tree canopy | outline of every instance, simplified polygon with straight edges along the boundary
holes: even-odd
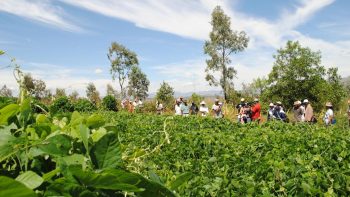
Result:
[[[298,41],[288,41],[285,47],[278,50],[276,55],[274,55],[275,61],[272,70],[268,76],[268,88],[263,93],[264,100],[270,102],[282,101],[286,107],[291,107],[296,100],[300,100],[307,99],[312,102],[317,109],[321,109],[322,105],[327,101],[331,101],[336,107],[340,103],[342,98],[345,96],[345,92],[340,80],[341,79],[337,72],[337,68],[331,68],[327,69],[321,65],[321,54],[319,51],[315,52],[307,47],[302,47]]]
[[[147,78],[147,75],[141,71],[141,69],[137,66],[133,66],[130,73],[129,72],[128,81],[128,95],[131,96],[141,98],[141,99],[145,99],[148,95],[148,88],[150,84],[150,82]]]
[[[156,94],[156,99],[159,101],[163,102],[163,103],[168,105],[171,104],[174,98],[174,89],[167,83],[163,81],[163,82],[158,90]]]
[[[230,55],[243,51],[248,45],[249,39],[244,31],[239,32],[231,30],[231,25],[230,18],[224,12],[220,6],[217,6],[212,13],[212,21],[211,19],[212,30],[209,34],[210,40],[206,41],[204,47],[204,53],[211,57],[206,61],[207,65],[205,72],[206,72],[206,79],[210,85],[216,86],[220,85],[223,90],[225,100],[227,100],[229,96],[230,91],[232,91],[234,87],[233,80],[237,73],[237,72],[234,68],[229,66],[231,63]],[[219,74],[220,78],[218,80],[215,76],[215,72]]]
[[[110,62],[111,63],[111,67],[110,71],[113,80],[118,79],[118,81],[120,88],[121,96],[125,96],[124,83],[126,82],[128,75],[129,71],[131,70],[132,66],[138,65],[138,61],[136,53],[133,52],[128,49],[122,45],[115,42],[113,42],[110,47],[107,55]]]

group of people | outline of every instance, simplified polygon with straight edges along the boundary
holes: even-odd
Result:
[[[140,99],[136,97],[135,99],[131,98],[127,98],[122,100],[121,103],[121,105],[122,109],[126,109],[128,112],[133,113],[135,110],[136,109],[142,108],[143,106],[143,104],[142,99]]]
[[[204,117],[212,114],[216,118],[224,118],[223,107],[223,103],[218,100],[220,99],[215,99],[214,103],[210,110],[205,101],[200,102],[199,108],[194,101],[190,105],[187,100],[182,97],[175,100],[174,111],[175,115],[187,116],[191,115],[195,115],[199,114]],[[237,112],[237,121],[243,124],[251,122],[261,122],[261,106],[257,97],[251,102],[246,102],[244,98],[242,98],[240,103],[236,106]],[[293,109],[294,118],[296,122],[316,123],[317,119],[314,114],[313,108],[311,104],[308,99],[304,99],[302,103],[300,100],[294,102]],[[269,108],[267,112],[267,121],[276,120],[278,121],[289,122],[288,116],[287,115],[282,104],[279,100],[278,102],[269,104]],[[331,102],[327,102],[325,106],[326,110],[323,120],[326,125],[336,124],[334,113],[333,106]],[[162,104],[157,103],[157,111],[160,115],[164,109]],[[347,112],[349,119],[349,127],[350,125],[350,99],[348,102],[349,107]]]
[[[207,116],[210,114],[210,110],[207,106],[205,101],[201,101],[199,108],[195,102],[192,102],[190,106],[188,102],[188,101],[182,97],[176,99],[174,107],[175,115],[187,116],[191,115],[195,115],[199,114],[203,117]],[[214,103],[211,109],[212,115],[216,118],[221,118],[224,116],[223,111],[223,103],[218,100],[220,99],[215,99]],[[162,113],[163,107],[161,104],[157,104],[157,113],[160,114]]]

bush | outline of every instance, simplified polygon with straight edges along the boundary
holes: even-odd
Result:
[[[115,98],[116,97],[111,96],[113,95],[109,95],[107,96],[106,96],[103,98],[102,105],[105,110],[114,111],[118,111],[117,106],[117,102]]]
[[[74,111],[74,107],[70,101],[66,96],[64,96],[56,99],[50,107],[50,111],[52,114],[61,113],[72,112]]]
[[[49,111],[48,107],[40,101],[36,99],[33,99],[31,103],[32,108],[34,113],[45,113]]]
[[[76,111],[83,112],[96,111],[97,109],[97,108],[92,102],[87,99],[82,98],[84,99],[80,99],[75,103],[74,104],[74,110]]]
[[[8,97],[0,97],[0,109],[4,107],[9,104],[17,102],[15,100],[15,98],[9,97]]]

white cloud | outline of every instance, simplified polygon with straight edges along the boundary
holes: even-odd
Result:
[[[103,70],[98,68],[97,69],[96,68],[94,72],[97,74],[99,74],[103,72]]]
[[[71,31],[78,32],[83,30],[81,28],[69,21],[68,16],[63,9],[58,6],[53,5],[51,1],[47,0],[2,0],[0,3],[0,11],[6,12],[15,15],[31,20],[42,23],[62,29],[66,31]]]

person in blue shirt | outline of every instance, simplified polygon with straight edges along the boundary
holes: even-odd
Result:
[[[187,102],[187,100],[183,100],[183,104],[181,105],[180,106],[182,115],[184,116],[188,116],[190,112],[190,107]]]

